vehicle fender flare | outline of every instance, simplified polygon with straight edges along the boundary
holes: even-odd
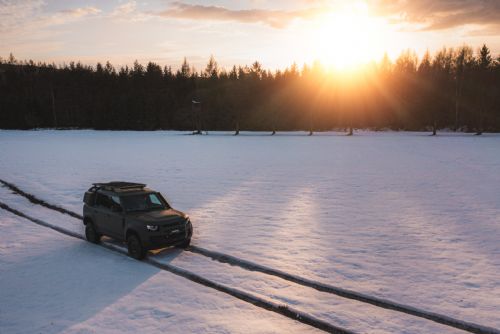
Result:
[[[130,235],[136,235],[139,239],[139,240],[141,239],[139,233],[135,230],[131,228],[128,228],[126,231],[125,236],[125,240],[127,240]]]

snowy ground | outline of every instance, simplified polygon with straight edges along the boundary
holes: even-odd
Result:
[[[9,333],[247,333],[251,332],[266,333],[284,333],[289,331],[309,333],[320,332],[270,312],[265,312],[246,303],[131,259],[127,257],[73,238],[62,235],[0,210],[0,284],[1,288],[0,319],[0,333]]]
[[[456,333],[460,331],[415,317],[381,309],[373,306],[324,293],[267,275],[250,271],[213,261],[209,258],[193,253],[171,248],[150,254],[149,258],[162,263],[172,264],[183,269],[189,270],[214,281],[250,293],[255,296],[278,304],[287,305],[337,326],[345,327],[358,333],[389,333],[400,334],[423,333]],[[31,203],[26,199],[15,194],[4,187],[0,187],[0,196],[2,203],[25,214],[77,234],[83,235],[83,226],[80,221],[46,208]],[[16,300],[11,303],[5,303],[4,306],[14,304],[21,308],[46,309],[45,299],[39,298],[31,292],[21,295],[16,292],[20,289],[5,289],[0,295],[1,300]],[[65,266],[56,259],[47,258],[41,271],[39,267],[34,269],[40,276],[46,270],[51,272]],[[130,315],[128,309],[123,309],[123,313],[116,317],[122,322],[131,322],[130,329],[136,328],[142,320],[135,317],[133,311]],[[150,302],[156,296],[145,293],[139,302],[149,303],[143,310],[154,313],[157,306],[162,307],[162,302]],[[23,317],[17,317],[11,312],[9,321],[13,327],[23,332],[26,324]],[[21,283],[13,279],[19,274],[16,268],[12,269],[7,266],[4,272],[10,272],[7,283],[15,281],[16,286],[30,285],[30,281]],[[15,228],[24,235],[32,238],[34,233],[30,230],[23,231],[31,222],[21,219]],[[58,328],[74,315],[70,313],[57,318],[56,325],[49,330],[43,325],[39,326],[45,332]],[[63,300],[64,303],[77,304],[78,308],[88,304],[88,299],[80,303],[79,299],[71,297]],[[42,311],[41,325],[45,322],[55,322]],[[42,279],[39,283],[40,287],[53,285],[51,280]],[[0,232],[10,241],[10,231],[0,227]],[[180,321],[178,317],[170,319],[157,319],[159,323]],[[150,332],[160,332],[165,326],[154,327],[152,323]],[[258,333],[267,331],[257,327],[245,331]],[[95,294],[98,299],[103,291],[86,291],[90,295]],[[43,243],[43,236],[36,234],[37,243]],[[101,329],[99,323],[93,323],[98,333]],[[99,278],[89,277],[92,282],[100,282]],[[169,280],[163,279],[163,283],[170,286]],[[66,252],[65,248],[61,248],[60,252]],[[99,271],[100,265],[93,269]],[[113,244],[124,247],[114,241]],[[105,242],[112,242],[107,237]],[[50,238],[47,243],[54,243]],[[78,240],[81,244],[87,242]],[[239,307],[237,303],[232,307]],[[202,332],[208,330],[204,327]],[[273,332],[277,328],[271,328]],[[52,264],[46,266],[47,262]],[[30,244],[29,239],[26,244]]]
[[[190,214],[196,229],[194,244],[240,257],[323,282],[386,298],[500,329],[500,173],[500,136],[443,135],[436,137],[412,133],[362,133],[350,138],[333,133],[309,137],[299,134],[229,136],[221,133],[201,137],[169,132],[18,131],[0,131],[0,178],[12,182],[46,200],[80,213],[82,195],[91,182],[114,180],[142,181],[163,192],[175,207]],[[173,263],[229,284],[236,284],[256,294],[294,296],[283,301],[327,320],[358,331],[374,333],[395,332],[445,333],[447,329],[406,317],[349,304],[263,278],[230,268],[211,269],[199,256],[181,253],[172,259]],[[162,320],[158,326],[172,326],[181,318],[180,330],[274,332],[304,326],[214,292],[188,294],[199,303],[190,303],[170,320]],[[42,227],[31,227],[34,232],[0,239],[1,287],[7,294],[0,297],[16,298],[11,286],[17,273],[30,285],[29,268],[24,268],[21,254],[26,253],[27,264],[71,261],[81,255],[83,264],[102,250],[57,253],[55,243],[44,249],[44,238],[61,238],[51,231],[37,232]],[[108,317],[115,312],[126,314],[120,303],[122,298],[143,303],[148,293],[133,287],[112,300],[102,302],[108,307],[89,310],[90,319]],[[167,282],[180,291],[190,289],[207,290],[164,272],[137,279],[137,287],[148,290],[151,282]],[[135,272],[137,264],[112,253],[95,266],[107,268],[102,272]],[[82,231],[77,222],[38,208],[29,208],[34,216]],[[204,303],[216,305],[225,315],[215,315],[212,322],[201,322],[200,328],[185,327],[187,315],[211,318]],[[20,220],[2,212],[0,235],[6,236]],[[91,328],[97,324],[83,317],[62,328]],[[246,308],[252,309],[242,328],[236,314]],[[0,324],[8,323],[10,313],[0,308]],[[56,315],[40,310],[35,316],[44,320]],[[159,308],[171,306],[179,295],[174,294]],[[3,187],[0,200],[13,200]],[[155,316],[148,313],[144,321],[152,326]],[[251,314],[262,322],[252,326]]]

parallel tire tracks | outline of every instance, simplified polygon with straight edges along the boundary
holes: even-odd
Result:
[[[56,205],[47,202],[43,200],[36,197],[36,196],[26,192],[22,190],[15,185],[4,180],[0,179],[0,183],[1,183],[15,193],[24,197],[28,199],[31,203],[43,206],[47,208],[51,209],[70,216],[77,219],[83,220],[83,216],[79,215],[79,214]]]
[[[410,306],[398,303],[393,301],[371,296],[350,290],[345,289],[322,283],[305,278],[251,262],[229,255],[209,250],[196,246],[192,245],[188,250],[194,253],[200,254],[211,258],[219,262],[237,266],[247,270],[260,272],[272,276],[278,277],[285,280],[323,292],[332,294],[349,299],[355,300],[382,308],[391,310],[430,320],[437,323],[469,332],[481,334],[499,334],[500,332],[496,329],[456,319],[443,315],[423,310]]]
[[[354,332],[331,324],[306,313],[297,310],[287,306],[278,304],[261,298],[238,289],[227,286],[208,279],[192,272],[173,265],[159,262],[151,258],[146,258],[143,262],[153,266],[161,270],[166,271],[204,286],[227,294],[246,302],[269,311],[277,313],[291,319],[329,333],[340,334],[357,334]],[[82,240],[86,240],[82,235],[35,218],[15,209],[0,201],[0,208],[33,222],[41,226],[51,229],[68,236]],[[103,247],[123,255],[127,255],[127,252],[124,248],[105,242],[98,244]]]
[[[297,284],[315,289],[319,291],[328,293],[369,304],[382,308],[391,310],[407,314],[432,321],[440,324],[477,334],[500,334],[500,330],[470,322],[464,321],[440,314],[424,310],[411,306],[402,304],[389,300],[368,295],[315,281],[275,269],[219,252],[209,250],[196,246],[192,245],[188,250],[194,253],[202,255],[222,263],[230,264],[250,271],[254,271],[277,277]],[[1,183],[17,194],[27,198],[31,202],[68,215],[78,219],[84,219],[81,215],[56,205],[48,203],[41,199],[20,189],[12,183],[0,179]],[[151,260],[160,265],[164,264]]]

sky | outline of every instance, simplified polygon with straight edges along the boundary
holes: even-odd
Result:
[[[318,60],[325,64],[340,67],[350,66],[382,58],[385,52],[393,59],[405,49],[414,49],[420,56],[426,51],[435,52],[443,47],[456,47],[467,44],[476,49],[486,42],[495,57],[500,53],[500,0],[309,0],[179,1],[157,0],[138,1],[118,0],[99,1],[65,0],[0,0],[0,57],[7,58],[11,52],[18,59],[30,59],[60,64],[75,60],[90,64],[109,61],[118,66],[133,63],[135,59],[142,63],[152,61],[178,69],[184,57],[199,70],[203,68],[212,54],[221,67],[230,68],[233,64],[244,65],[258,61],[267,69],[282,69],[293,64],[311,63]]]

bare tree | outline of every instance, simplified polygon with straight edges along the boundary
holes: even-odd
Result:
[[[202,104],[201,102],[194,99],[193,98],[191,102],[192,110],[192,114],[194,126],[194,129],[193,134],[197,134],[198,135],[202,134],[202,127],[201,116]]]

